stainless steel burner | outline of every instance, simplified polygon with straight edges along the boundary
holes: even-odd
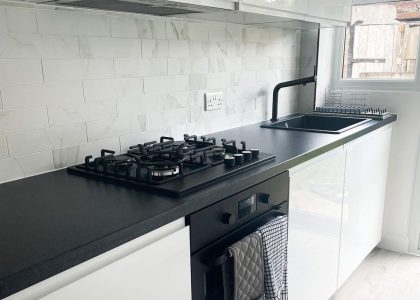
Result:
[[[163,178],[172,176],[180,174],[179,173],[179,167],[177,166],[172,166],[170,167],[164,168],[151,170],[151,176],[157,178]]]

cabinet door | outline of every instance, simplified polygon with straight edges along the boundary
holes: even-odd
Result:
[[[317,17],[322,18],[339,21],[350,22],[351,18],[351,10],[352,0],[309,0],[308,13],[309,16]]]
[[[337,283],[342,205],[345,164],[345,153],[343,147],[340,147],[290,170],[289,231],[289,259],[288,263],[289,281],[289,300],[301,300],[314,299],[325,300],[332,296],[337,287]]]
[[[246,5],[250,5],[260,7],[283,11],[292,13],[307,14],[308,10],[308,0],[242,0],[241,3]]]
[[[360,138],[346,145],[347,151],[345,185],[343,208],[341,242],[339,269],[339,286],[343,283],[378,243],[381,239],[384,204],[385,199],[388,165],[392,128],[390,127],[385,127]]]
[[[43,300],[72,300],[76,299],[91,300],[116,300],[114,299],[135,300],[144,299],[165,300],[169,299],[178,300],[191,300],[190,270],[189,227],[184,228],[105,267],[78,280],[40,299]]]

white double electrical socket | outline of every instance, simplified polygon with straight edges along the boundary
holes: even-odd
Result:
[[[205,93],[205,110],[207,111],[218,110],[222,109],[224,101],[223,96],[223,92],[212,92],[210,93]]]

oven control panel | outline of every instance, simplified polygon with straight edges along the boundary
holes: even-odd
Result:
[[[289,194],[289,174],[286,172],[255,185],[245,190],[201,210],[187,217],[187,221],[190,226],[191,234],[191,253],[196,251],[247,223],[271,210],[278,210],[282,203],[287,202]]]

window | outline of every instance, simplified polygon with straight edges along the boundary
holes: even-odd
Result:
[[[416,77],[416,72],[420,26],[420,0],[414,1],[404,1],[359,5],[353,5],[351,25],[346,30],[345,36],[344,55],[342,70],[342,79],[356,79],[365,80],[369,79],[384,80],[414,80]]]

